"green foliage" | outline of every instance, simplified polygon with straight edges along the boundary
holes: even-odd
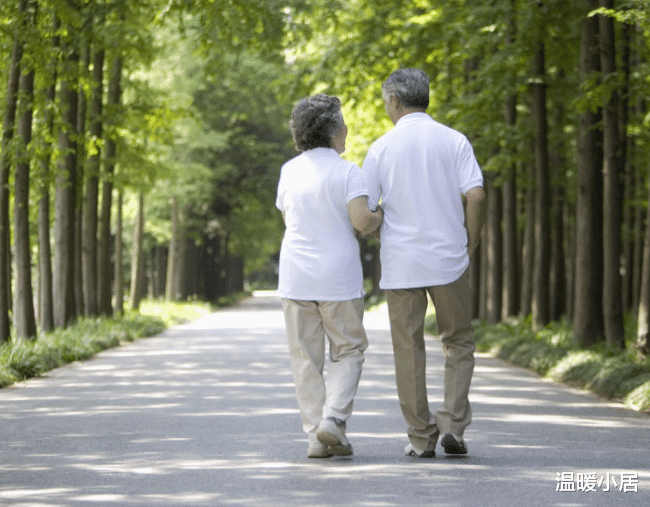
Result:
[[[477,345],[477,350],[532,370],[554,381],[568,384],[589,390],[603,397],[624,401],[626,405],[639,410],[647,411],[650,407],[650,361],[638,362],[631,350],[616,352],[596,348],[585,350],[577,348],[570,325],[566,322],[552,323],[536,333],[531,330],[529,319],[514,319],[494,325],[483,323],[476,324],[474,337]]]
[[[158,334],[168,327],[194,320],[213,311],[215,307],[231,305],[247,295],[242,293],[220,300],[216,306],[198,302],[175,303],[147,300],[142,302],[140,313],[131,312],[121,317],[107,318],[82,318],[67,329],[58,329],[51,333],[43,334],[35,341],[21,341],[0,345],[0,388],[29,378],[38,376],[50,370],[72,362],[86,359],[101,351],[143,338]]]
[[[151,336],[164,330],[165,326],[160,318],[133,314],[121,318],[101,319],[81,319],[76,324],[65,330],[60,329],[40,337],[35,341],[22,341],[0,345],[0,387],[6,386],[14,382],[41,375],[42,373],[71,362],[88,358],[100,351],[143,337]]]

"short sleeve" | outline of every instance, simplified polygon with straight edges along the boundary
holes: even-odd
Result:
[[[459,149],[458,157],[459,177],[459,189],[463,195],[472,188],[483,186],[483,175],[474,154],[473,148],[467,138],[463,136]]]
[[[284,171],[281,171],[281,175],[279,179],[277,193],[276,202],[276,206],[280,211],[284,212],[286,211],[284,203],[285,186],[283,183],[283,177]]]
[[[379,204],[379,201],[381,197],[381,186],[379,182],[378,166],[376,157],[371,147],[365,158],[362,167],[362,173],[368,189],[368,204],[371,209],[376,209]]]
[[[346,189],[346,203],[348,203],[354,198],[362,196],[368,196],[368,193],[365,181],[358,166],[354,164],[350,166],[348,173]]]

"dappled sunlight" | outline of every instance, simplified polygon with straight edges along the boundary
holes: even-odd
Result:
[[[63,507],[72,503],[102,507],[206,505],[331,507],[333,497],[340,506],[402,507],[404,497],[414,498],[413,491],[428,506],[461,506],[448,492],[468,487],[476,495],[498,495],[507,485],[533,494],[554,491],[558,470],[627,468],[641,471],[650,442],[647,420],[577,391],[543,382],[534,374],[479,356],[470,396],[475,419],[465,435],[471,451],[468,456],[446,456],[438,445],[436,459],[405,458],[406,431],[397,396],[391,344],[387,318],[368,334],[370,344],[347,433],[355,449],[354,457],[311,460],[306,457],[307,439],[302,430],[278,300],[265,301],[261,314],[253,313],[255,297],[238,308],[202,317],[196,329],[186,324],[161,335],[99,354],[87,362],[74,364],[0,392],[0,421],[5,422],[0,443],[0,505]],[[432,411],[442,399],[443,356],[438,341],[428,341],[428,390]],[[609,456],[593,440],[606,439],[625,451],[626,462],[608,463]],[[260,319],[278,326],[269,328]]]

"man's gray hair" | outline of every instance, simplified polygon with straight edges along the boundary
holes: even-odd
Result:
[[[407,68],[405,69],[398,69],[391,74],[382,85],[382,90],[385,95],[396,95],[402,105],[409,108],[427,108],[429,104],[429,78],[427,74],[420,69],[414,68]]]

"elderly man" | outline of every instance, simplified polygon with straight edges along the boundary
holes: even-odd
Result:
[[[404,454],[424,458],[434,457],[436,443],[442,433],[441,443],[447,454],[466,454],[468,449],[462,435],[472,419],[468,394],[474,367],[474,347],[471,317],[471,292],[468,273],[470,259],[478,245],[485,218],[485,197],[482,174],[469,142],[464,135],[435,121],[425,112],[429,103],[429,77],[420,69],[398,69],[381,85],[385,109],[395,127],[371,145],[361,170],[368,181],[371,207],[381,202],[384,212],[384,221],[380,230],[381,242],[380,254],[382,270],[380,287],[386,291],[395,361],[397,390],[403,415],[408,425],[409,442]],[[426,355],[424,341],[424,320],[428,302],[427,293],[432,298],[445,357],[444,380],[444,401],[434,415],[430,412],[426,387]]]

